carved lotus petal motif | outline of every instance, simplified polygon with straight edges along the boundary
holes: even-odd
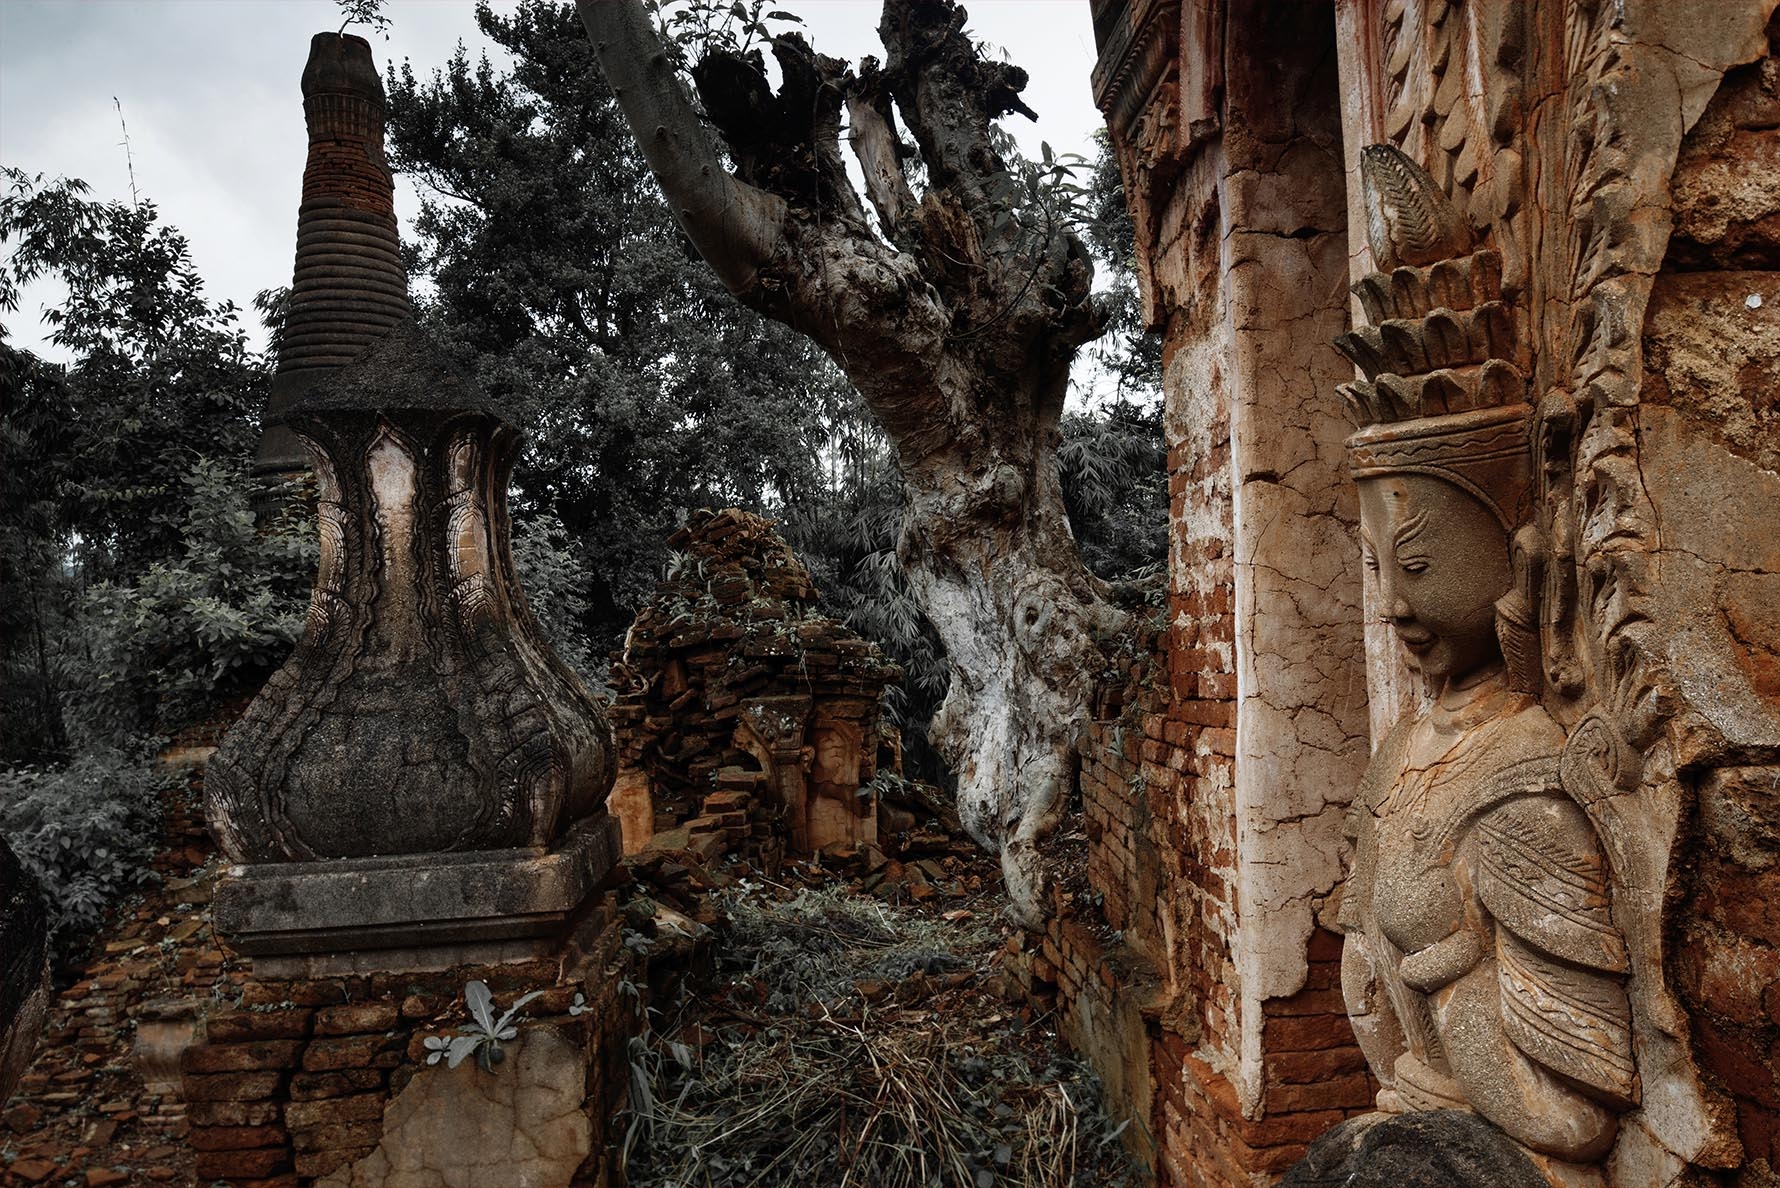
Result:
[[[1370,273],[1351,286],[1351,291],[1357,296],[1368,321],[1376,324],[1395,314],[1390,278],[1380,273]]]
[[[1469,387],[1458,373],[1444,369],[1435,371],[1423,379],[1421,405],[1426,413],[1434,414],[1453,413],[1467,410],[1471,405],[1471,395]]]
[[[1380,403],[1385,406],[1386,419],[1396,421],[1412,419],[1424,415],[1421,403],[1422,391],[1419,382],[1389,373],[1378,376],[1376,389],[1381,398]]]
[[[1466,262],[1466,271],[1470,285],[1471,305],[1481,305],[1501,298],[1502,262],[1500,254],[1493,250],[1483,250],[1472,255]]]
[[[1337,386],[1337,392],[1343,403],[1343,409],[1351,424],[1358,428],[1374,423],[1381,419],[1377,405],[1376,392],[1372,384],[1357,381]]]
[[[1470,280],[1470,260],[1474,257],[1438,261],[1428,270],[1428,290],[1430,302],[1436,306],[1463,310],[1471,307],[1476,303],[1473,299]]]
[[[1364,372],[1369,381],[1387,369],[1381,336],[1376,328],[1362,327],[1336,338],[1335,344],[1339,350]]]
[[[1518,347],[1512,313],[1504,303],[1497,301],[1480,305],[1473,315],[1472,336],[1476,359],[1496,358],[1501,359],[1515,359]]]
[[[1489,359],[1480,369],[1474,406],[1478,407],[1501,406],[1517,403],[1523,399],[1526,388],[1526,379],[1517,367],[1501,359]]]
[[[1443,308],[1434,310],[1425,321],[1422,338],[1430,365],[1436,368],[1462,365],[1474,361],[1465,316]]]
[[[1420,270],[1407,267],[1398,267],[1391,272],[1389,281],[1392,306],[1390,316],[1405,319],[1418,317],[1428,308],[1428,296],[1424,275]]]
[[[1433,369],[1420,323],[1391,319],[1379,327],[1386,363],[1390,370],[1398,374],[1419,374]]]

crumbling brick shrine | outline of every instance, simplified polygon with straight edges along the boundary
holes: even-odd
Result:
[[[902,674],[875,646],[816,610],[817,592],[805,568],[766,520],[735,509],[696,512],[668,541],[673,557],[668,576],[634,621],[610,677],[616,697],[610,715],[621,740],[616,781],[607,806],[623,825],[625,852],[640,850],[661,834],[677,848],[811,854],[832,846],[854,846],[878,840],[878,803],[871,789],[877,772],[899,768],[899,738],[881,718],[879,695]]]

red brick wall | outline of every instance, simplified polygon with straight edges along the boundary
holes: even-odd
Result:
[[[1198,631],[1139,635],[1140,656],[1127,660],[1127,684],[1106,698],[1082,752],[1080,817],[1070,823],[1079,844],[1087,894],[1060,895],[1058,913],[1041,941],[1027,945],[1027,965],[1036,993],[1055,1002],[1063,1034],[1099,1069],[1116,1108],[1132,1118],[1131,1146],[1155,1168],[1159,1185],[1207,1188],[1267,1181],[1301,1157],[1306,1143],[1338,1120],[1369,1109],[1375,1089],[1346,1020],[1339,987],[1340,937],[1318,928],[1307,946],[1309,973],[1300,993],[1262,1002],[1263,1097],[1246,1117],[1227,1073],[1238,1044],[1230,946],[1236,906],[1226,877],[1234,844],[1228,809],[1230,750],[1232,697],[1193,696],[1217,655],[1201,617]],[[1181,660],[1180,639],[1191,638],[1197,656]],[[1170,673],[1167,685],[1149,682]]]
[[[311,980],[255,979],[244,984],[238,1007],[209,1015],[205,1038],[181,1054],[183,1094],[198,1178],[262,1187],[295,1188],[369,1155],[382,1138],[384,1108],[426,1063],[426,1037],[452,1034],[464,1017],[462,994],[467,980],[487,982],[498,1005],[532,989],[547,991],[524,1010],[523,1019],[559,1028],[600,1054],[588,1070],[588,1111],[594,1127],[593,1152],[576,1183],[603,1182],[607,1123],[627,1084],[626,1040],[635,1028],[636,1008],[618,996],[618,978],[607,972],[619,955],[616,915],[608,909],[588,959],[566,972],[557,958],[428,973],[351,976]],[[577,992],[593,1010],[572,1017],[568,1011]]]

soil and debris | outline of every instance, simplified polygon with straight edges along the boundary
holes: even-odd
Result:
[[[1047,1016],[1018,999],[999,970],[1011,932],[998,913],[1001,895],[994,862],[954,840],[944,856],[900,863],[868,847],[786,867],[771,882],[739,861],[718,870],[689,855],[651,855],[643,862],[627,912],[632,946],[673,948],[672,964],[705,971],[654,997],[648,1034],[632,1042],[631,1107],[620,1119],[628,1183],[656,1188],[709,1188],[733,1184],[964,1188],[1137,1185],[1143,1180],[1119,1140],[1123,1129],[1103,1112],[1094,1075],[1065,1051]]]

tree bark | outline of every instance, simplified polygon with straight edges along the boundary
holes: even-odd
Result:
[[[917,597],[942,638],[951,668],[951,687],[931,729],[932,742],[958,773],[960,818],[975,838],[1001,857],[1013,917],[1031,927],[1043,923],[1047,878],[1039,843],[1054,827],[1074,777],[1076,750],[1103,662],[1094,638],[1122,618],[1082,564],[1062,500],[1056,458],[1059,421],[1075,351],[1100,330],[1087,251],[997,152],[992,123],[1022,105],[1023,70],[982,59],[962,31],[963,13],[951,0],[887,0],[880,29],[889,60],[866,60],[857,74],[790,34],[772,39],[784,84],[773,93],[759,56],[708,55],[692,71],[706,112],[723,137],[734,174],[726,170],[638,0],[577,0],[598,60],[683,227],[737,298],[815,338],[854,383],[894,444],[910,503],[898,552]],[[847,177],[839,146],[843,105],[877,227]],[[918,195],[903,162],[918,152],[927,185]],[[897,136],[898,115],[917,143],[910,148]]]

